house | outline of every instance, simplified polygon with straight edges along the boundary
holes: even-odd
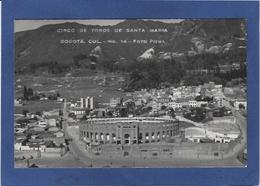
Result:
[[[18,142],[16,144],[15,142],[14,149],[17,151],[30,151],[31,149],[29,145],[22,145],[22,143]]]
[[[41,120],[39,121],[38,122],[38,126],[44,128],[47,126],[47,122],[45,120]]]
[[[15,133],[22,133],[27,129],[24,128],[15,128]]]
[[[14,102],[14,106],[22,106],[22,102],[21,99],[15,99]]]
[[[152,101],[151,104],[151,105],[153,112],[156,112],[160,110],[161,108],[161,104],[157,103],[156,101]]]
[[[50,126],[56,126],[56,121],[57,123],[56,119],[52,118],[51,119],[47,119],[47,124]]]
[[[105,117],[106,109],[102,108],[99,108],[94,110],[91,112],[95,114],[93,115],[96,115],[98,117]]]
[[[164,104],[168,104],[169,100],[170,102],[170,97],[165,95],[166,96],[161,96],[157,98],[157,102],[158,102],[164,105]]]
[[[57,101],[60,102],[64,102],[64,98],[58,97],[57,96]]]
[[[64,135],[64,133],[62,131],[58,131],[53,134],[57,137],[57,138],[65,136]]]
[[[178,102],[173,101],[175,102],[170,102],[169,101],[168,106],[174,109],[175,110],[176,108],[180,109],[178,108],[182,108],[183,104],[182,106],[182,103]]]
[[[42,97],[41,96],[40,101],[44,101],[48,100],[48,97]]]
[[[197,101],[195,100],[190,100],[189,102],[189,106],[192,107],[198,107]]]
[[[119,104],[121,103],[121,99],[119,98],[111,98],[110,101],[110,107],[114,108],[115,107]]]
[[[139,100],[134,101],[135,105],[137,106],[141,106],[142,104],[142,100],[139,99]]]
[[[36,132],[41,132],[45,130],[43,127],[38,127],[40,126],[36,127],[38,126],[32,128],[29,130]]]
[[[247,101],[243,99],[238,99],[234,101],[234,108],[237,110],[243,109],[247,110]]]
[[[59,116],[60,115],[60,111],[57,109],[49,111],[47,111],[43,112],[43,116],[46,117],[55,116]]]
[[[47,131],[51,132],[55,132],[59,131],[59,128],[58,128],[54,126],[47,129],[49,130]]]
[[[76,116],[79,115],[84,115],[86,112],[86,108],[76,107],[72,108],[71,107],[70,113],[74,113]]]

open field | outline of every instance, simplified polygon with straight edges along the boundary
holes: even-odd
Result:
[[[72,153],[68,152],[63,156],[61,157],[58,155],[44,155],[40,158],[38,158],[30,159],[30,165],[35,164],[40,168],[64,168],[75,167],[79,168],[81,167],[85,167],[83,163],[78,159],[73,156]],[[27,164],[27,160],[26,159],[24,160],[16,160],[14,163],[15,168],[26,168]],[[24,156],[28,157],[27,156],[32,153],[24,152],[15,152],[15,155],[20,157]]]
[[[35,112],[39,111],[39,112],[52,110],[55,109],[61,109],[62,107],[62,103],[54,101],[27,101],[29,102],[25,102],[25,105],[16,107],[14,109],[15,114],[22,114],[23,110],[28,110],[30,112]]]
[[[91,76],[78,77],[64,76],[66,77],[43,76],[17,76],[15,86],[15,96],[19,97],[23,95],[23,86],[29,87],[36,91],[44,92],[46,94],[53,92],[60,92],[61,96],[67,98],[68,100],[73,99],[78,99],[82,97],[93,96],[96,102],[109,102],[110,98],[115,97],[122,97],[126,94],[119,89],[123,86],[118,82],[118,78],[122,77],[121,75],[113,74],[96,74]]]

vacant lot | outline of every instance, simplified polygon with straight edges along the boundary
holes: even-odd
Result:
[[[24,103],[26,104],[22,106],[15,107],[15,110],[14,110],[16,114],[22,114],[23,110],[28,110],[30,112],[34,112],[34,113],[38,111],[42,112],[43,111],[47,111],[55,109],[62,109],[63,104],[55,101],[29,101]]]
[[[35,91],[43,92],[46,94],[53,92],[60,92],[61,96],[66,98],[70,100],[71,99],[78,99],[82,97],[93,96],[95,101],[99,103],[109,102],[110,98],[115,97],[124,97],[125,93],[120,90],[122,83],[117,80],[124,78],[122,75],[114,74],[104,74],[100,73],[95,75],[79,77],[74,77],[67,75],[63,77],[47,76],[17,76],[15,86],[15,96],[19,97],[23,95],[23,87],[31,88]]]

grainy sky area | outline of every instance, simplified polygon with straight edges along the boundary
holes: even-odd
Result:
[[[90,25],[105,25],[103,26],[110,25],[114,25],[120,22],[125,21],[120,19],[108,20],[99,20],[89,19],[87,20],[15,20],[15,29],[14,27],[15,32],[23,31],[28,30],[36,29],[42,26],[49,24],[57,24],[67,22],[77,22],[81,24]],[[177,23],[183,20],[184,19],[149,19],[152,20],[159,21],[167,23]]]

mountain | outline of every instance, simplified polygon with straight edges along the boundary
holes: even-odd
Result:
[[[116,61],[122,57],[126,59],[133,60],[145,58],[151,58],[155,56],[162,59],[176,58],[186,56],[193,56],[205,53],[224,53],[236,50],[245,50],[246,42],[246,34],[244,29],[245,20],[239,19],[220,19],[210,20],[185,20],[179,23],[164,23],[159,21],[127,20],[112,26],[86,25],[79,24],[75,22],[68,22],[60,24],[56,24],[46,25],[34,30],[23,31],[15,33],[15,61],[16,69],[22,71],[32,64],[34,65],[51,62],[56,62],[60,64],[69,65],[75,63],[75,59],[79,60],[93,56],[101,58],[110,61]],[[103,32],[79,32],[79,30],[84,28],[88,30],[94,29],[95,30],[99,29]],[[115,29],[122,29],[124,32],[111,32]],[[69,44],[65,42],[75,42],[75,44]],[[165,31],[158,31],[161,27]],[[59,31],[65,29],[70,32]],[[77,30],[71,33],[71,29]],[[87,43],[90,41],[94,43],[91,44]],[[116,44],[112,43],[116,40]],[[153,52],[149,51],[153,48]],[[125,40],[130,41],[126,43]]]
[[[142,61],[142,60],[151,59],[155,56],[154,55],[155,52],[153,48],[149,48],[151,49],[146,50],[142,55],[137,58],[137,60]]]

